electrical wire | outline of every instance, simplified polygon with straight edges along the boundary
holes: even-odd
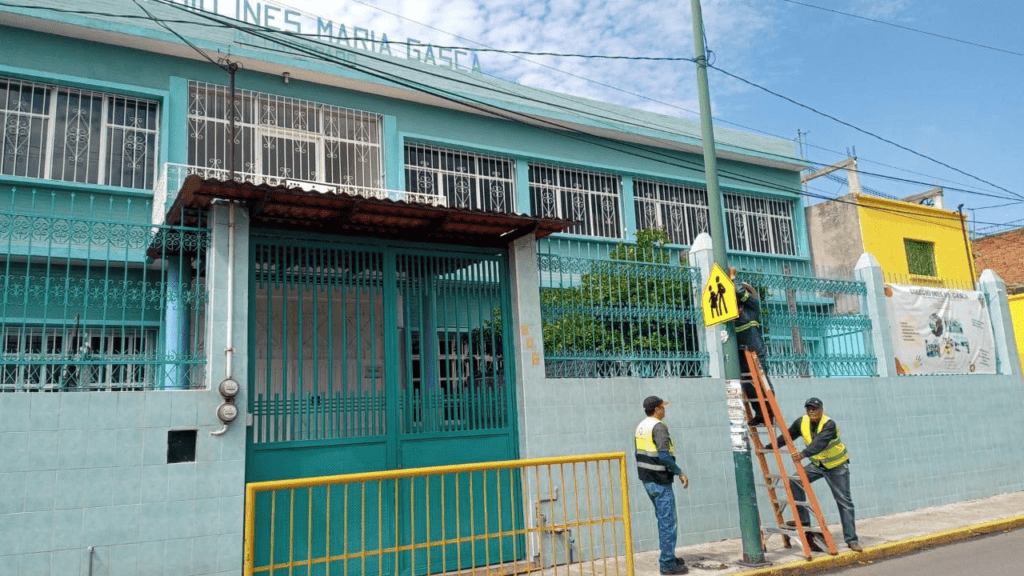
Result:
[[[1024,201],[1024,195],[1015,192],[959,169],[925,154],[921,153],[874,133],[858,127],[834,116],[802,103],[780,93],[715,66],[708,65],[708,68],[713,69],[725,75],[805,109],[862,133],[894,146],[900,149],[945,167],[954,171],[1018,197]]]
[[[606,144],[602,141],[594,141],[592,136],[581,131],[565,127],[547,119],[505,109],[461,95],[455,95],[436,88],[412,83],[406,79],[362,66],[315,51],[307,47],[291,44],[291,48],[304,55],[324,61],[331,62],[422,92],[511,121],[523,118],[549,125],[536,127],[549,131],[562,134],[573,133],[572,138],[596,146],[677,167],[703,170],[703,163],[690,161],[653,150],[647,151],[663,158],[654,157],[636,152],[626,143],[626,149]],[[752,184],[791,194],[798,194],[799,192],[773,182],[719,169],[719,173],[723,174],[742,184]],[[290,44],[272,36],[281,31],[261,27],[249,31],[266,40],[284,45]],[[866,207],[891,213],[918,216],[920,213],[880,207]],[[854,203],[823,195],[808,194],[813,197],[852,204]],[[228,27],[238,27],[229,22]],[[399,67],[412,68],[397,63]],[[166,0],[154,0],[164,4]]]
[[[214,60],[202,50],[195,45],[183,36],[174,30],[167,24],[158,19],[144,7],[142,5],[139,0],[133,0],[134,4],[141,10],[154,22],[164,28],[177,37],[183,42],[210,62],[223,70],[228,71],[228,68],[223,64]]]
[[[476,42],[365,3],[352,0],[395,16],[475,44],[479,44],[485,48],[472,48],[461,46],[434,46],[438,48],[463,49],[519,55],[539,55],[598,59],[682,61],[695,62],[694,58],[599,55],[545,52],[513,51],[494,48]],[[209,24],[192,20],[171,20],[154,18],[146,11],[148,16],[116,14],[106,12],[64,9],[0,2],[0,6],[45,10],[56,12],[136,19],[150,19],[170,31],[212,63],[216,64],[226,70],[222,65],[214,61],[201,50],[180,35],[166,27],[164,23],[175,23],[205,26],[230,27],[222,22]],[[821,112],[734,75],[712,65],[717,70],[801,106],[855,129],[894,145],[985,183],[1002,189],[1024,200],[1024,197],[943,163],[853,126]],[[699,116],[699,113],[580,76],[530,60],[522,59],[528,62],[539,65],[640,98]],[[930,186],[935,184],[858,170],[860,174],[911,184]],[[719,118],[713,119],[751,131],[782,139],[792,140],[775,134]],[[950,181],[950,180],[912,171],[907,169],[882,163],[865,158],[859,158],[865,162],[874,163],[898,170],[925,176],[938,180]],[[986,194],[976,189],[969,189],[944,186],[946,190],[984,195],[996,198],[1006,198],[1001,196]],[[298,37],[323,37],[318,34],[304,34],[261,27],[263,29]],[[156,0],[156,2],[177,8],[188,9],[171,2]],[[842,153],[817,145],[805,143],[809,146],[838,154]],[[635,123],[625,124],[650,130],[650,125]],[[389,42],[389,44],[407,45],[412,43],[406,42]],[[591,118],[608,118],[588,113]],[[339,39],[355,39],[365,41],[365,38],[354,38],[348,37]],[[812,161],[812,164],[829,165]],[[494,87],[479,86],[490,90]],[[620,118],[614,120],[619,123],[623,123]],[[573,109],[577,114],[581,111]]]
[[[678,158],[670,157],[676,162],[671,162],[608,145],[593,141],[589,134],[576,130],[587,138],[575,138],[589,144],[608,148],[620,152],[679,167],[694,168],[703,168],[702,164]],[[732,174],[733,178],[747,184],[759,184],[791,194],[797,193],[793,190],[768,181],[747,177],[746,175]],[[321,53],[309,54],[309,50],[304,47],[292,45],[292,48],[309,56],[325,61],[333,61],[337,64],[359,70],[360,67],[344,60],[340,60]],[[476,102],[476,106],[467,104],[466,100],[472,100],[465,97],[459,98],[450,97],[446,99],[477,109],[482,112],[496,115],[502,118],[502,114],[495,114],[495,110],[502,110],[492,104]],[[557,124],[546,119],[520,113],[513,113],[512,117],[503,116],[506,120],[516,121],[516,116],[546,123],[554,127],[547,130],[563,133],[567,132],[566,127]],[[402,78],[363,67],[363,71],[381,79],[403,84]],[[280,31],[259,27],[258,35],[269,41],[283,43],[278,39],[273,38],[265,31],[276,32]],[[432,92],[425,86],[416,86],[405,83],[406,87],[444,98],[445,95]],[[216,65],[221,66],[207,57],[201,50],[182,38],[183,41]],[[157,23],[163,25],[155,16],[144,10]],[[158,3],[167,4],[179,8],[175,4],[157,0]],[[241,28],[227,23],[220,23],[226,27]],[[722,174],[729,175],[728,171],[720,170]],[[895,213],[902,212],[897,210],[886,210]],[[168,29],[177,36],[181,38],[175,31]],[[819,196],[824,199],[840,200]],[[666,158],[671,156],[663,154]]]
[[[1017,56],[1024,56],[1024,53],[1017,52],[947,36],[918,29],[893,23],[841,11],[805,3],[794,0],[781,0],[784,2],[850,17],[897,28],[904,30],[964,44]]]

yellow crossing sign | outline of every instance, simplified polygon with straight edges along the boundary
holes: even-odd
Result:
[[[701,300],[704,316],[705,326],[710,326],[736,319],[739,314],[735,286],[730,278],[716,262],[703,289]]]

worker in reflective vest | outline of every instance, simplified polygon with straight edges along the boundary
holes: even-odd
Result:
[[[749,284],[744,282],[736,282],[737,271],[735,267],[730,267],[729,272],[730,279],[734,282],[737,301],[738,316],[734,323],[738,347],[752,351],[757,355],[763,371],[766,385],[774,391],[772,384],[767,375],[766,351],[761,332],[760,318],[761,314],[761,301],[759,292]],[[748,423],[751,427],[764,424],[764,417],[761,411],[760,403],[755,400],[751,405],[753,416]],[[742,386],[747,399],[757,399],[757,393],[748,379],[742,379]],[[739,357],[742,372],[750,373],[751,369],[747,364],[746,356],[741,349]]]
[[[802,451],[792,451],[792,457],[798,466],[805,457],[811,461],[803,467],[810,482],[824,477],[836,501],[844,534],[844,539],[851,550],[858,552],[862,551],[856,532],[854,508],[850,490],[849,467],[849,455],[845,446],[840,437],[839,428],[833,420],[823,413],[823,403],[819,398],[811,397],[805,403],[806,415],[794,420],[788,430],[792,439],[802,438],[806,446]],[[798,477],[791,477],[790,483],[795,501],[806,500],[806,495]],[[799,517],[802,525],[810,526],[809,510],[806,506],[798,505]],[[784,440],[781,434],[776,440],[776,446],[783,446]]]
[[[643,408],[647,416],[637,427],[635,433],[635,454],[639,477],[654,506],[658,523],[660,550],[659,566],[661,574],[685,574],[689,571],[683,559],[675,557],[675,549],[677,541],[677,521],[675,499],[672,485],[675,477],[679,477],[684,489],[688,487],[688,479],[676,463],[674,453],[674,446],[666,426],[662,421],[668,402],[656,396],[650,396],[643,401]]]

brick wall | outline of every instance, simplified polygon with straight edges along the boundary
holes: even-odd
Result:
[[[992,269],[1007,283],[1008,292],[1012,294],[1015,288],[1020,289],[1024,288],[1024,228],[1018,228],[1007,232],[984,237],[973,242],[977,271],[979,275],[984,269]]]

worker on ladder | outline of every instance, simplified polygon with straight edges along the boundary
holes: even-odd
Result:
[[[739,283],[735,282],[737,272],[735,267],[730,267],[729,275],[736,287],[737,304],[739,315],[735,321],[735,330],[738,346],[754,352],[765,374],[765,380],[768,387],[774,390],[770,381],[767,376],[765,348],[761,333],[760,320],[761,299],[756,289],[744,282]],[[751,402],[754,417],[747,423],[751,426],[763,425],[764,419],[761,409],[760,402]],[[745,395],[749,400],[758,397],[749,379],[743,379],[742,384]],[[752,369],[747,364],[746,354],[740,353],[739,357],[742,371],[748,373],[752,373]]]
[[[824,477],[832,492],[838,508],[845,541],[852,551],[862,552],[856,532],[854,507],[851,495],[849,473],[849,456],[846,448],[840,438],[839,427],[833,420],[823,413],[823,401],[813,396],[805,402],[806,415],[794,420],[788,429],[791,439],[803,438],[806,446],[803,451],[793,451],[792,458],[799,467],[803,458],[809,458],[810,462],[803,467],[810,483]],[[801,501],[806,500],[806,495],[798,477],[789,479],[794,500]],[[805,526],[810,526],[810,515],[807,506],[798,505],[799,521]],[[775,446],[785,446],[783,435],[778,435]]]

